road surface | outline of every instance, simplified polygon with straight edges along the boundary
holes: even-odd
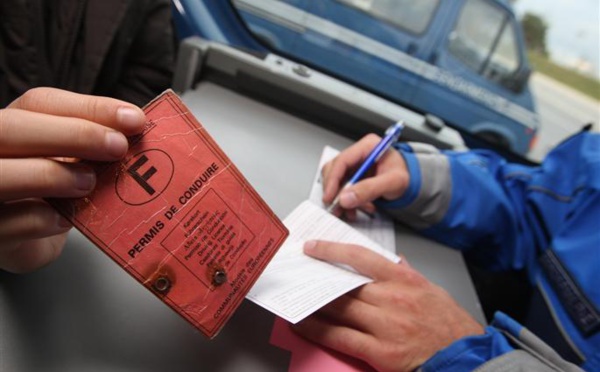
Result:
[[[528,156],[535,161],[540,161],[548,151],[565,138],[578,131],[586,123],[594,123],[594,131],[600,131],[600,102],[586,96],[542,74],[534,73],[531,79],[531,86],[536,99],[542,129],[539,131],[537,144]]]

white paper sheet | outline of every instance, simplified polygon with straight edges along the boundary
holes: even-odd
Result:
[[[291,323],[296,323],[336,298],[351,290],[372,280],[361,275],[350,268],[331,264],[305,256],[302,249],[304,242],[315,239],[335,241],[362,245],[385,256],[394,262],[399,262],[399,257],[385,249],[380,245],[310,201],[304,201],[283,221],[290,231],[290,235],[248,294],[247,298]]]

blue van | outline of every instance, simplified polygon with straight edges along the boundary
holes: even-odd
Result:
[[[519,23],[507,0],[232,0],[176,0],[176,18],[180,32],[199,36],[255,51],[273,51],[330,74],[422,114],[432,114],[463,133],[467,144],[478,143],[478,137],[519,155],[526,155],[533,145],[539,125],[533,98],[527,82],[531,72]]]

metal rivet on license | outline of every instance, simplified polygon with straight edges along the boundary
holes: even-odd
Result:
[[[170,290],[171,286],[171,282],[169,278],[165,276],[160,276],[154,281],[153,286],[153,288],[158,292],[162,294],[165,294]]]
[[[225,271],[223,270],[215,270],[214,274],[213,275],[213,280],[212,278],[213,285],[217,286],[221,285],[227,281],[227,276]]]

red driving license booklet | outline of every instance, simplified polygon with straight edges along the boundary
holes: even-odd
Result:
[[[173,91],[167,91],[143,108],[148,118],[143,134],[130,138],[130,150],[122,162],[93,164],[97,172],[97,188],[87,197],[79,199],[54,199],[49,201],[84,234],[120,266],[159,298],[210,338],[215,336],[240,304],[251,287],[287,236],[288,231],[208,133],[194,117]]]

